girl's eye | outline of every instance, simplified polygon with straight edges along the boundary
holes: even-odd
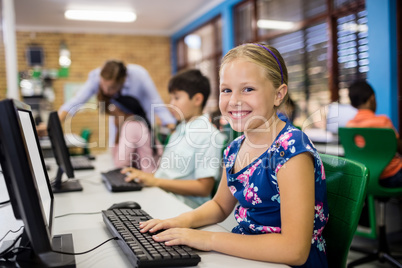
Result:
[[[232,91],[229,89],[225,88],[221,90],[221,93],[229,93]]]
[[[244,92],[250,92],[254,90],[253,88],[244,88]]]

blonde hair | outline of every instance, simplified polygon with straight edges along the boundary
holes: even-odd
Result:
[[[266,76],[273,84],[275,88],[279,87],[283,84],[288,84],[288,74],[286,66],[284,61],[281,55],[276,48],[269,45],[256,44],[250,43],[240,45],[230,50],[223,58],[221,64],[219,73],[221,73],[223,66],[228,63],[241,58],[256,64],[260,66],[265,69]],[[283,99],[281,105],[287,101],[288,97],[288,92]]]

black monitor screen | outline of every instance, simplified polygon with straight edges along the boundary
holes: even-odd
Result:
[[[34,120],[29,106],[21,102],[10,100],[4,100],[0,102],[0,134],[0,161],[3,171],[3,173],[12,204],[15,217],[23,220],[24,224],[24,231],[28,238],[32,246],[38,254],[51,250],[51,234],[53,203],[53,196],[39,144],[36,132]]]
[[[28,254],[17,255],[17,263],[25,263],[34,264],[40,267],[74,264],[75,260],[74,256],[66,256],[53,252],[53,248],[65,249],[69,252],[73,252],[72,239],[71,234],[52,237],[53,210],[53,195],[36,131],[34,119],[29,106],[21,102],[13,100],[7,99],[0,102],[0,162],[11,203],[15,217],[22,220],[24,224],[24,231],[22,237],[21,245],[30,249]],[[55,241],[63,241],[56,245]]]
[[[69,180],[62,182],[62,174],[65,172],[69,178],[74,178],[74,170],[70,159],[70,155],[66,144],[63,131],[59,117],[56,110],[49,114],[48,124],[47,127],[48,135],[50,139],[52,147],[53,153],[55,157],[58,167],[58,171],[54,182],[52,183],[53,193],[65,192],[78,191],[82,191],[83,189],[81,185],[78,181],[74,180]]]

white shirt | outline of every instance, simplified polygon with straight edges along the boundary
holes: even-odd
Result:
[[[175,131],[171,135],[169,142],[166,146],[162,155],[159,166],[154,177],[162,178],[188,180],[195,180],[200,178],[213,177],[216,181],[221,173],[221,161],[223,148],[225,140],[225,136],[219,132],[213,124],[209,120],[207,115],[203,115],[187,123],[183,122],[178,125]],[[191,206],[198,206],[210,199],[210,197],[186,196],[186,197],[175,195],[180,199]]]

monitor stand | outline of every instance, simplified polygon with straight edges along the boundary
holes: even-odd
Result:
[[[83,188],[79,182],[75,180],[68,180],[64,182],[62,182],[62,176],[64,172],[62,168],[59,165],[56,177],[54,183],[52,183],[52,189],[53,193],[60,193],[77,191],[81,191],[84,189]]]
[[[25,268],[50,267],[76,268],[75,256],[73,255],[62,254],[53,252],[49,252],[41,254],[38,257],[31,248],[30,250],[26,250],[17,256],[16,261],[19,267]],[[73,253],[74,251],[73,241],[72,234],[63,234],[61,235],[55,235],[52,240],[52,246],[53,250],[64,252],[69,252]],[[24,232],[20,245],[26,245],[29,240]]]

